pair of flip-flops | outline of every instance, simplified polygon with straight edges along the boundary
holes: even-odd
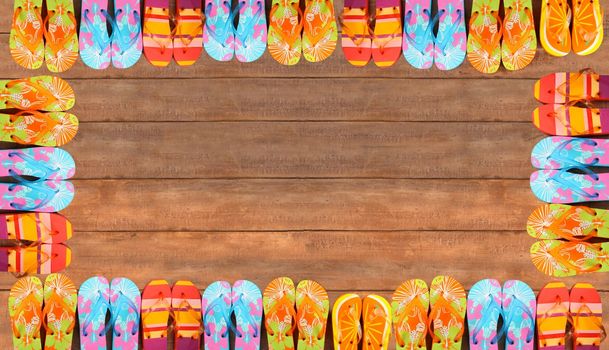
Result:
[[[401,2],[397,0],[386,0],[377,2],[374,18],[370,18],[368,0],[348,0],[344,2],[344,7],[341,19],[341,43],[344,56],[350,64],[359,67],[365,66],[372,59],[377,66],[382,67],[392,66],[399,58],[402,48],[402,27]],[[371,29],[371,22],[375,22],[374,29]]]
[[[588,55],[596,52],[602,43],[603,39],[603,22],[604,14],[599,0],[590,0],[586,1],[576,0],[572,0],[572,8],[567,0],[543,0],[541,4],[540,35],[540,40],[545,51],[554,56],[560,57],[565,56],[572,50],[579,55]],[[572,19],[573,21],[572,29],[570,29]]]
[[[518,70],[524,68],[532,62],[536,53],[537,43],[533,13],[532,0],[503,0],[505,16],[503,22],[499,15],[500,0],[474,0],[472,7],[472,14],[470,20],[467,47],[467,57],[474,68],[480,72],[489,74],[497,71],[502,63],[507,70]]]
[[[609,223],[609,214],[608,210],[595,209],[583,206],[572,206],[560,204],[546,204],[536,209],[529,217],[527,224],[527,231],[531,236],[540,240],[531,246],[531,254],[532,260],[536,267],[545,274],[557,277],[563,277],[592,272],[604,272],[609,271]]]
[[[461,350],[462,338],[465,328],[464,321],[466,310],[466,294],[462,285],[451,276],[437,276],[432,282],[429,288],[423,280],[417,279],[406,281],[397,288],[393,295],[391,306],[392,320],[396,341],[396,348],[400,350],[413,349],[423,349],[427,347],[426,340],[429,333],[433,339],[432,350]]]
[[[305,11],[300,10],[300,0],[273,0],[269,17],[268,42],[268,49],[272,58],[284,65],[294,65],[298,63],[303,55],[308,62],[320,62],[328,58],[335,50],[338,32],[334,12],[334,5],[333,0],[305,0]]]
[[[81,19],[79,39],[80,55],[83,62],[88,66],[95,69],[105,69],[111,65],[117,68],[128,68],[134,65],[140,58],[142,51],[142,35],[140,5],[140,0],[114,0],[114,16],[108,10],[108,0],[83,0],[81,8]],[[108,32],[107,23],[110,23],[112,29],[111,36]]]
[[[126,278],[115,278],[109,283],[107,279],[101,276],[97,276],[87,279],[80,287],[78,293],[78,313],[81,349],[106,349],[106,334],[112,331],[112,349],[119,350],[129,350],[138,348],[139,340],[140,309],[141,301],[140,292],[137,286],[130,280]],[[106,322],[108,310],[110,314],[110,320]]]
[[[203,48],[203,21],[204,17],[201,5],[201,0],[176,0],[175,28],[171,29],[172,18],[169,13],[169,0],[145,0],[145,7],[143,25],[143,37],[144,55],[151,64],[158,67],[165,67],[174,59],[179,66],[188,66],[194,64],[201,55]]]
[[[326,290],[317,282],[310,280],[301,280],[295,288],[294,282],[289,277],[281,277],[270,282],[263,292],[263,303],[268,343],[269,349],[278,350],[295,349],[294,337],[296,329],[298,330],[298,349],[320,350],[324,348],[326,327],[329,310],[329,299]]]
[[[260,58],[266,49],[267,41],[267,30],[264,0],[241,0],[233,10],[230,2],[225,0],[205,0],[205,9],[206,19],[203,34],[203,45],[209,56],[218,61],[231,61],[235,55],[239,62],[252,62]],[[233,22],[238,15],[236,28]]]
[[[469,330],[469,344],[471,349],[497,350],[502,339],[505,335],[505,349],[533,350],[535,346],[534,338],[535,332],[536,297],[531,288],[525,282],[514,280],[506,281],[503,286],[495,279],[484,279],[473,285],[469,292],[467,300],[467,315]],[[502,326],[498,327],[501,318]]]
[[[73,330],[76,323],[75,313],[77,301],[76,288],[74,284],[67,276],[60,274],[51,274],[46,277],[44,285],[38,277],[25,277],[18,280],[11,288],[8,300],[8,309],[11,325],[14,349],[20,349],[37,350],[42,349],[42,340],[41,329],[45,327],[44,349],[67,350],[72,349]]]
[[[12,57],[21,66],[28,69],[39,69],[45,61],[49,72],[63,72],[72,67],[78,57],[78,40],[76,28],[77,23],[74,14],[73,0],[46,0],[46,6],[47,18],[42,18],[43,0],[15,0],[13,18],[9,39],[9,45]]]
[[[554,73],[543,77],[536,82],[534,92],[536,99],[545,104],[535,109],[533,113],[533,124],[543,132],[551,135],[568,136],[609,135],[609,109],[593,107],[593,102],[609,101],[609,75],[601,75],[586,69],[579,72],[569,73]]]
[[[602,322],[602,304],[600,295],[590,283],[576,283],[569,291],[563,282],[551,282],[544,286],[537,297],[537,326],[538,346],[539,350],[558,350],[566,349],[567,339],[567,334],[571,335],[574,350],[600,350],[601,343],[606,335]],[[567,328],[569,322],[572,328],[568,334]]]
[[[464,0],[438,0],[438,13],[432,17],[432,0],[406,0],[404,11],[403,55],[408,63],[417,69],[430,69],[434,63],[438,69],[449,70],[457,68],[464,61],[467,45],[465,22]],[[438,24],[438,32],[434,36],[434,28]]]

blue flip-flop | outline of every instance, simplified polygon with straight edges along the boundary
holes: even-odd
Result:
[[[113,338],[112,349],[121,350],[137,349],[139,337],[139,325],[141,309],[141,296],[138,287],[130,280],[126,278],[116,278],[111,281],[109,301],[110,300],[111,325],[113,332]]]
[[[110,288],[107,279],[101,276],[98,276],[87,279],[80,287],[78,293],[78,315],[80,330],[80,345],[82,350],[100,349],[98,350],[106,349],[106,335],[108,328],[106,325],[106,317],[110,304],[109,300],[110,294]]]
[[[526,283],[516,280],[509,280],[504,283],[502,295],[503,321],[503,325],[501,333],[506,335],[506,350],[533,350],[535,344],[534,339],[535,331],[536,297],[533,291]]]
[[[471,350],[494,350],[498,349],[499,334],[498,333],[498,323],[499,319],[502,314],[502,289],[500,284],[497,280],[491,279],[484,279],[473,285],[468,295],[467,304],[467,315],[469,330],[469,341]]]
[[[231,11],[231,2],[227,0],[205,0],[205,9],[206,19],[203,34],[203,45],[208,55],[212,58],[218,61],[229,61],[233,58],[235,50],[234,19],[235,11]]]
[[[404,57],[409,64],[414,67],[420,69],[427,69],[432,67],[434,59],[433,55],[434,45],[434,35],[433,30],[438,17],[432,17],[431,12],[431,0],[406,0],[404,10],[404,29],[402,47]]]
[[[111,21],[113,30],[112,37],[111,53],[113,66],[117,68],[129,68],[138,62],[142,54],[143,46],[140,7],[140,0],[114,0],[115,15],[113,20]]]
[[[230,350],[229,337],[229,333],[231,326],[231,305],[232,289],[230,284],[225,281],[217,281],[208,286],[205,290],[202,296],[202,308],[204,332],[204,340],[205,348],[209,350]]]

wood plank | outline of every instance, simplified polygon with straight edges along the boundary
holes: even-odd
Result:
[[[528,154],[535,140],[541,138],[541,134],[528,123],[352,123],[287,122],[215,123],[90,123],[82,126],[79,135],[66,148],[77,159],[77,179],[122,178],[320,178],[326,177],[357,178],[510,178],[528,179],[532,171],[530,161],[522,155]]]
[[[438,80],[400,79],[367,79],[186,79],[158,79],[147,81],[127,79],[111,80],[69,80],[76,93],[77,102],[73,112],[84,122],[117,121],[242,121],[246,120],[283,121],[305,120],[310,121],[500,121],[530,122],[532,111],[540,104],[533,98],[533,82],[528,80],[448,79]],[[501,96],[501,98],[484,98],[484,96]],[[464,99],[477,102],[473,103],[463,103]]]
[[[539,203],[529,189],[529,180],[405,180],[383,179],[373,180],[266,179],[256,180],[75,180],[76,193],[75,200],[65,212],[79,231],[241,231],[262,230],[266,231],[297,230],[523,230],[526,218]]]

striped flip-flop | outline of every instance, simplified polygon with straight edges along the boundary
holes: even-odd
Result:
[[[37,274],[48,274],[62,271],[70,265],[71,261],[71,252],[70,248],[62,244],[37,244],[32,246],[0,247],[0,271],[5,271],[10,272],[16,275]]]
[[[572,1],[573,23],[571,40],[573,51],[579,55],[589,55],[597,51],[603,42],[604,30],[603,26],[604,12],[600,0],[591,0],[587,1]]]
[[[110,328],[106,326],[106,317],[110,304],[110,286],[106,278],[102,276],[97,276],[87,279],[80,287],[78,293],[78,307],[77,305],[80,334],[80,341],[81,349],[100,350],[106,349],[106,335]]]
[[[201,319],[201,296],[199,291],[193,283],[189,281],[177,281],[172,288],[172,312],[174,320],[174,350],[199,350],[201,341],[200,337],[202,328]]]
[[[64,243],[72,237],[73,232],[71,222],[65,217],[58,213],[18,213],[16,214],[0,214],[0,240],[4,240],[25,241],[35,243],[53,244]]]
[[[111,38],[111,53],[112,65],[116,68],[122,69],[132,67],[141,57],[143,45],[142,42],[142,32],[140,7],[140,0],[114,0],[114,9],[115,13],[114,18],[111,22],[113,30]]]
[[[143,36],[143,52],[148,62],[157,67],[164,67],[168,66],[172,59],[173,55],[173,35],[170,25],[169,4],[169,0],[144,0]]]
[[[494,279],[485,279],[479,281],[472,286],[467,297],[467,317],[469,332],[469,348],[472,350],[497,350],[499,341],[498,326],[499,319],[503,313],[502,304],[502,288],[499,282]]]
[[[44,22],[41,15],[42,7],[42,0],[15,0],[12,24],[9,37],[9,44],[11,55],[16,63],[25,68],[30,69],[37,69],[42,66],[44,59]]]
[[[401,4],[399,0],[378,0],[376,3],[375,26],[373,31],[371,48],[373,61],[379,67],[389,67],[396,63],[400,56],[402,48],[402,25]]]
[[[550,276],[559,277],[568,277],[586,273],[597,272],[605,272],[609,271],[609,242],[601,243],[576,242],[556,240],[545,240],[535,242],[531,247],[530,251],[532,262],[540,271]]]
[[[363,337],[362,342],[362,350],[386,350],[388,349],[391,332],[391,307],[387,300],[379,295],[372,294],[366,296],[362,302]]]
[[[43,303],[43,288],[42,283],[39,278],[32,276],[20,278],[11,288],[8,299],[8,310],[12,332],[12,337],[14,349],[25,350],[38,350],[42,349],[40,331],[42,327],[43,321],[42,307]]]
[[[508,70],[519,70],[529,65],[533,60],[535,56],[537,48],[537,42],[535,28],[535,23],[533,13],[532,0],[503,0],[505,12],[503,24],[503,40],[501,46],[502,64]]]
[[[296,323],[298,327],[299,338],[297,348],[300,350],[324,350],[326,328],[329,310],[329,300],[327,292],[323,286],[316,282],[311,280],[301,280],[296,288]]]
[[[404,10],[404,30],[402,44],[403,54],[406,61],[412,66],[418,69],[428,69],[432,67],[434,59],[434,27],[436,23],[437,17],[432,17],[431,10],[432,0],[406,0]]]
[[[173,43],[173,56],[177,64],[181,66],[186,66],[193,65],[199,58],[203,50],[203,20],[204,16],[201,6],[201,0],[176,0],[176,4],[177,14],[175,24]]]
[[[566,72],[560,72],[547,75],[537,80],[534,86],[534,95],[536,99],[543,103],[550,104],[567,104],[571,102],[584,101],[588,102],[601,101],[609,101],[609,75],[601,75],[589,70],[581,70],[583,71],[570,73]]]
[[[272,58],[281,64],[286,65],[294,65],[298,63],[302,55],[302,43],[303,17],[298,1],[292,0],[273,0],[269,16],[268,43],[268,50]]]
[[[232,311],[235,317],[235,349],[250,350],[260,350],[261,326],[263,309],[262,294],[259,288],[253,282],[245,280],[239,280],[234,283],[232,287],[231,304],[232,302]]]
[[[142,329],[142,344],[144,349],[151,350],[168,350],[168,335],[169,321],[172,299],[172,293],[171,288],[166,280],[153,280],[147,284],[142,293],[141,315]]]
[[[67,350],[72,349],[73,330],[74,330],[76,323],[77,289],[73,282],[66,275],[60,274],[51,274],[46,277],[43,290],[44,300],[44,306],[42,314],[43,323],[46,329],[45,346],[45,350]]]
[[[368,1],[364,0],[345,0],[344,7],[341,18],[341,46],[345,57],[350,64],[357,67],[362,67],[368,64],[372,56],[372,32],[370,28],[369,8]]]
[[[551,239],[556,240],[562,239],[570,241],[586,241],[595,237],[604,238],[609,238],[609,210],[596,209],[583,206],[575,206],[560,204],[544,204],[534,210],[527,220],[527,232],[532,237],[545,240]]]
[[[204,333],[204,342],[206,350],[230,350],[229,338],[229,334],[231,323],[232,289],[230,283],[225,281],[216,281],[209,285],[205,290],[202,296],[201,308],[203,317],[202,317]]]
[[[334,13],[334,0],[305,0],[306,5],[303,18],[302,49],[305,59],[310,62],[320,62],[330,57],[335,50],[337,42],[338,34],[337,25]]]
[[[72,67],[78,58],[79,43],[77,33],[77,21],[75,16],[73,0],[46,0],[47,13],[46,24],[43,28],[45,40],[45,59],[46,65],[49,71],[57,73],[66,71]]]
[[[462,64],[465,59],[467,47],[467,39],[465,23],[464,0],[438,0],[438,32],[435,38],[433,52],[435,66],[441,70],[451,70],[456,68]]]
[[[231,8],[231,3],[224,0],[205,0],[205,12],[206,18],[203,33],[203,45],[208,55],[215,60],[220,61],[229,61],[233,59],[235,49],[234,26],[234,13]]]
[[[240,2],[235,11],[239,13],[237,26],[234,32],[235,44],[235,55],[238,61],[243,62],[252,62],[258,60],[266,50],[268,37],[267,32],[267,27],[265,11],[265,0],[245,0]]]
[[[50,212],[56,212],[64,209],[72,202],[74,195],[74,188],[72,183],[68,181],[40,181],[38,182],[0,183],[0,194],[4,200],[0,204],[0,210],[19,211]]]
[[[465,328],[464,321],[466,310],[466,295],[463,286],[453,278],[449,276],[437,276],[432,282],[430,286],[430,307],[429,321],[430,331],[433,341],[432,350],[457,350],[461,349],[462,339]]]
[[[362,300],[359,295],[350,293],[340,296],[335,302],[332,311],[333,342],[335,350],[357,350],[359,343],[362,338],[362,328],[360,319],[362,312]]]
[[[570,316],[572,320],[573,329],[572,333],[574,350],[599,350],[601,343],[606,337],[606,332],[603,325],[603,314],[601,297],[593,285],[586,283],[576,283],[571,289],[569,298],[570,304]]]
[[[79,51],[82,61],[88,66],[94,69],[105,69],[110,66],[112,53],[112,41],[107,29],[107,23],[112,19],[108,11],[108,0],[83,0],[81,6],[81,17],[79,37]]]
[[[501,20],[498,13],[500,2],[499,0],[474,0],[472,4],[472,13],[469,25],[469,32],[467,44],[467,58],[475,69],[483,73],[489,74],[494,73],[498,70],[501,63],[501,49],[502,27]]]
[[[30,148],[7,150],[0,150],[0,177],[12,177],[19,181],[28,182],[24,177],[29,177],[41,180],[62,180],[69,179],[75,174],[75,163],[73,158],[68,152],[58,148],[48,147],[41,147],[37,148]]]
[[[609,109],[605,108],[596,108],[592,107],[584,108],[571,105],[553,104],[538,106],[533,112],[533,124],[541,131],[549,135],[566,136],[578,136],[601,135],[609,134]]]
[[[569,31],[572,14],[568,1],[558,0],[541,1],[540,36],[540,41],[546,52],[554,56],[559,57],[566,56],[571,50],[571,35]]]
[[[0,133],[0,141],[5,142],[11,142],[25,145],[48,146],[52,147],[61,146],[67,143],[73,139],[77,132],[79,123],[77,117],[72,114],[64,112],[53,112],[45,113],[33,111],[22,111],[15,114],[4,114],[0,113],[0,128],[3,130]]]
[[[70,85],[64,80],[58,77],[52,76],[38,76],[29,78],[10,80],[0,80],[0,109],[16,109],[30,111],[34,110],[56,112],[69,110],[74,106],[75,102],[74,92]]]
[[[265,289],[263,293],[263,302],[265,322],[269,349],[274,350],[289,350],[295,348],[293,334],[297,325],[295,321],[296,313],[294,306],[296,297],[295,287],[293,281],[287,277],[280,277],[270,282]]]
[[[426,339],[428,328],[429,296],[429,292],[427,284],[423,280],[417,279],[413,279],[402,283],[396,290],[393,295],[391,306],[392,306],[392,317],[394,333],[396,340],[396,348],[399,350],[422,349],[426,349]]]
[[[538,348],[541,350],[545,349],[550,350],[565,349],[566,339],[566,330],[569,313],[570,302],[569,299],[569,292],[564,283],[560,282],[550,282],[543,287],[539,293],[537,299],[536,324],[537,330]]]
[[[509,280],[504,283],[502,290],[502,312],[503,324],[502,333],[506,335],[505,350],[534,350],[535,345],[534,338],[535,334],[536,304],[536,297],[534,292],[526,283],[516,280]]]
[[[137,349],[139,342],[140,317],[141,309],[141,299],[140,292],[137,286],[134,282],[126,278],[114,278],[110,284],[110,293],[109,297],[110,305],[111,322],[113,336],[112,345],[112,349],[119,350],[124,350]]]

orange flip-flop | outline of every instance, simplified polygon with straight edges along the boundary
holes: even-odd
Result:
[[[569,31],[572,13],[567,0],[543,0],[541,4],[540,33],[540,41],[546,52],[554,56],[561,57],[567,55],[571,50],[571,35]]]
[[[603,24],[604,13],[601,7],[600,0],[588,0],[584,1],[576,0],[573,3],[573,14],[572,43],[573,51],[579,55],[588,55],[596,52],[603,42],[603,37],[604,33]]]
[[[359,343],[362,338],[362,329],[360,321],[362,310],[362,301],[358,294],[344,294],[338,298],[334,304],[332,312],[332,321],[334,348],[336,350],[357,350]]]

